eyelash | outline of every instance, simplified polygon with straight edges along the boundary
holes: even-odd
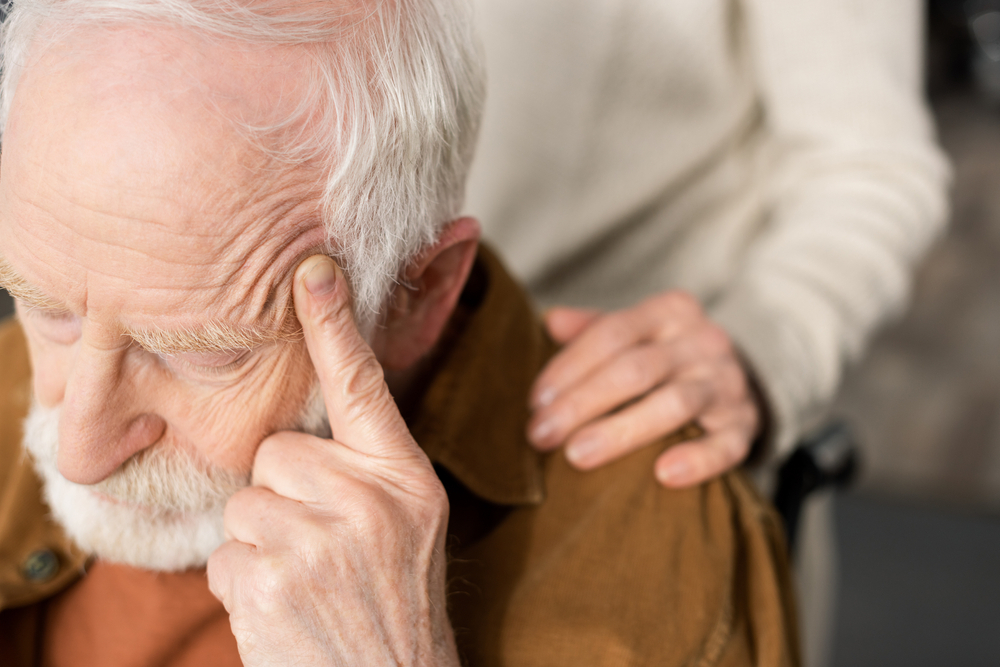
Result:
[[[57,310],[34,304],[18,299],[18,301],[27,313],[37,317],[42,317],[51,320],[56,320],[67,319],[73,317],[72,313],[67,311]]]

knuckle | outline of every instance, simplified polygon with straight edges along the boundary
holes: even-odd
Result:
[[[338,285],[338,292],[337,296],[324,312],[320,315],[320,323],[329,328],[335,333],[339,333],[346,327],[354,326],[354,320],[350,297],[346,290],[341,289],[342,285]]]
[[[596,329],[598,345],[603,349],[617,349],[627,344],[633,337],[633,327],[631,322],[628,318],[618,317],[617,318],[614,313],[601,318]]]
[[[673,387],[667,394],[667,401],[668,411],[673,413],[679,418],[686,418],[692,415],[696,411],[692,394],[688,391],[684,391],[677,387]]]
[[[344,382],[343,386],[345,405],[348,409],[364,410],[367,405],[387,398],[388,389],[385,383],[383,369],[374,356],[366,352],[359,354],[359,358],[348,364],[344,371]]]
[[[238,522],[252,503],[250,499],[250,490],[256,487],[247,487],[238,491],[229,498],[224,508],[223,515],[223,520],[225,525],[230,525],[234,522]]]
[[[676,290],[665,293],[662,297],[663,301],[663,306],[670,311],[675,316],[679,316],[688,318],[701,316],[702,312],[701,304],[693,295],[688,292],[680,290]]]
[[[376,522],[383,524],[391,520],[399,512],[399,506],[388,492],[376,485],[367,488],[365,493],[359,495],[359,514],[365,518],[368,523]]]
[[[354,504],[353,510],[346,518],[348,523],[351,527],[351,534],[358,536],[389,535],[397,533],[399,528],[407,524],[407,515],[403,509],[384,494],[370,494],[363,499],[358,499]]]
[[[316,566],[330,561],[330,553],[336,534],[329,518],[314,512],[309,514],[298,521],[296,527],[297,536],[296,549],[301,558],[302,562]]]
[[[393,531],[395,527],[414,525],[429,527],[446,525],[450,509],[447,493],[437,477],[432,473],[426,476],[420,476],[399,481],[395,486],[385,487],[380,484],[366,484],[362,482],[354,487],[351,508],[347,513],[348,520],[362,532]]]
[[[733,355],[734,351],[731,340],[727,332],[717,325],[710,324],[705,327],[700,336],[703,349],[713,357]]]
[[[276,615],[288,608],[290,602],[294,600],[298,586],[298,578],[296,568],[291,558],[272,555],[260,557],[257,566],[249,577],[245,594],[254,608],[266,615]]]
[[[313,437],[303,433],[293,432],[280,432],[267,437],[261,442],[254,456],[251,473],[251,483],[256,483],[261,475],[267,474],[272,475],[295,470],[302,460],[311,460],[313,449],[308,441]]]
[[[343,475],[336,483],[336,498],[340,500],[348,511],[363,511],[365,507],[369,505],[370,497],[373,493],[373,485],[366,481],[357,477],[347,475]],[[360,510],[354,508],[361,508]]]
[[[254,468],[272,468],[282,462],[287,454],[289,447],[288,438],[281,437],[284,434],[273,434],[263,439],[257,449],[254,460]]]
[[[338,488],[339,505],[338,509],[347,522],[356,527],[359,531],[364,532],[373,526],[385,525],[399,510],[398,504],[389,492],[379,484],[355,478],[345,478]]]
[[[450,502],[446,491],[444,487],[440,482],[436,482],[433,487],[428,499],[429,504],[438,515],[446,514],[450,508]]]
[[[632,354],[622,359],[617,365],[614,381],[615,385],[623,389],[647,389],[655,383],[654,367],[644,355]]]
[[[446,524],[450,509],[450,505],[447,494],[443,486],[440,482],[430,485],[424,495],[424,502],[422,505],[424,517],[430,519]]]

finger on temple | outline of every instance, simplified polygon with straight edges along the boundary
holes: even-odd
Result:
[[[676,431],[705,411],[712,400],[712,393],[708,384],[701,381],[684,381],[670,383],[654,391],[636,403],[585,427],[571,437],[566,448],[566,454],[571,464],[580,469],[593,469],[640,449]]]
[[[336,440],[359,452],[379,456],[398,455],[415,447],[396,405],[385,384],[383,371],[374,354],[359,332],[352,312],[348,284],[333,259],[316,254],[302,262],[297,269],[294,284],[294,298],[297,317],[302,326],[309,353],[320,381],[333,435]]]
[[[640,341],[650,339],[655,335],[657,321],[654,313],[647,307],[640,306],[629,310],[619,311],[602,316],[585,329],[564,348],[550,360],[537,379],[532,392],[530,404],[536,409],[552,403],[558,395],[590,374],[629,347]]]
[[[662,485],[672,488],[685,488],[709,481],[728,472],[742,462],[749,448],[749,440],[745,432],[738,428],[730,428],[706,435],[702,438],[673,446],[660,456],[655,465],[655,473],[658,480]]]
[[[556,342],[563,344],[576,337],[601,315],[601,311],[594,309],[582,309],[562,307],[554,307],[545,312],[544,317],[546,327],[550,335]]]
[[[677,367],[677,357],[672,346],[659,343],[644,343],[627,349],[562,393],[548,406],[538,409],[533,416],[528,431],[533,444],[544,450],[552,448],[562,443],[568,435],[595,419],[631,401],[637,400],[654,388],[667,380]]]

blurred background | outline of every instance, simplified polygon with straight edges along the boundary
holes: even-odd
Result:
[[[948,233],[934,248],[917,277],[911,308],[903,318],[880,334],[862,364],[851,370],[832,412],[851,422],[862,444],[863,468],[855,487],[836,498],[836,520],[840,571],[836,635],[832,663],[837,667],[971,667],[1000,665],[1000,325],[1000,0],[930,0],[928,6],[927,87],[937,118],[941,141],[954,162],[953,219]],[[12,312],[11,299],[0,289],[0,318]]]
[[[833,664],[837,667],[900,666],[918,667],[1000,665],[1000,318],[1000,0],[931,0],[928,7],[927,84],[942,142],[954,165],[953,216],[948,233],[932,250],[917,277],[911,308],[903,319],[879,334],[863,363],[850,371],[833,411],[847,418],[858,434],[865,461],[855,489],[836,498],[836,520],[840,570],[839,595]]]

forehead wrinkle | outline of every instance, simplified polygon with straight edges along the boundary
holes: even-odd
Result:
[[[317,251],[325,244],[326,234],[312,188],[296,179],[259,197],[253,204],[235,213],[234,227],[240,229],[227,243],[231,258],[225,262],[225,271],[217,278],[220,285],[242,293],[238,301],[243,308],[250,308],[264,317],[286,316],[283,311],[290,310],[291,293],[290,282],[295,266],[311,252]]]
[[[274,236],[284,228],[291,228],[301,225],[312,217],[319,221],[320,213],[318,206],[321,195],[320,191],[322,184],[319,172],[303,165],[293,168],[287,166],[272,168],[266,165],[254,170],[253,176],[231,191],[231,201],[219,218],[231,221],[230,228],[236,231],[236,236],[253,237],[256,231],[263,238]],[[299,207],[314,208],[297,215],[292,215]]]
[[[125,216],[122,212],[99,206],[97,201],[81,202],[67,196],[65,192],[46,183],[46,189],[40,194],[49,196],[42,202],[33,198],[19,197],[17,203],[19,217],[29,220],[38,220],[63,229],[76,238],[75,248],[83,241],[116,249],[115,261],[119,262],[131,255],[138,255],[154,262],[161,261],[193,267],[199,267],[199,261],[188,246],[187,252],[176,253],[168,258],[153,252],[148,248],[135,247],[128,242],[127,235],[139,219]],[[141,219],[142,228],[176,239],[193,238],[197,241],[212,241],[213,245],[223,247],[233,241],[231,237],[220,236],[218,229],[202,230],[187,220],[181,224],[160,220],[155,216],[146,216]],[[79,220],[79,215],[61,215],[56,212],[60,210],[59,204],[73,208],[72,213],[76,214],[78,209],[98,216],[107,223],[108,229],[100,229],[95,225],[72,224],[69,220]],[[169,206],[172,200],[165,196],[154,198]],[[154,238],[148,231],[144,236]],[[164,246],[161,239],[156,246]]]

